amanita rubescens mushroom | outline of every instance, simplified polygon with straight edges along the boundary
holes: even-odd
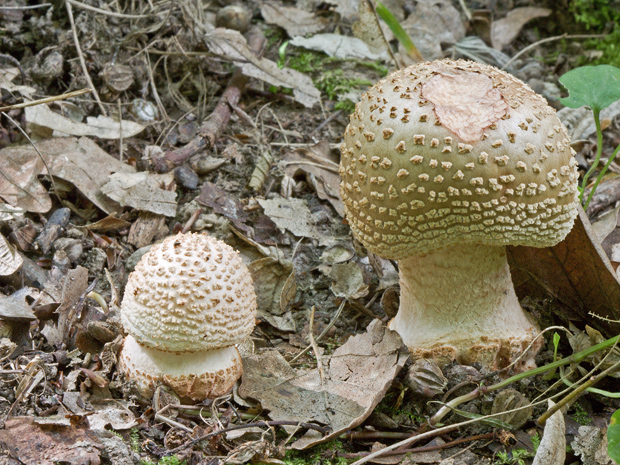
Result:
[[[377,256],[399,260],[401,294],[399,312],[388,326],[399,333],[415,358],[434,358],[440,361],[456,360],[467,365],[477,361],[490,369],[502,368],[522,352],[539,331],[517,301],[507,262],[505,245],[554,246],[570,232],[577,212],[577,170],[567,132],[546,101],[510,74],[477,62],[444,60],[417,64],[388,75],[363,95],[345,131],[340,169],[346,216],[355,237]],[[540,339],[523,359],[519,370],[533,365],[533,357],[542,344]]]
[[[133,379],[142,395],[150,398],[158,382],[170,386],[178,395],[196,400],[216,397],[227,392],[241,375],[241,360],[235,345],[245,340],[255,327],[256,299],[251,276],[236,251],[224,243],[205,235],[192,233],[173,236],[154,246],[140,261],[129,277],[121,307],[121,321],[128,334],[120,356],[119,366],[128,379]]]

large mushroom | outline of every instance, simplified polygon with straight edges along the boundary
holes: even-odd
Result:
[[[121,321],[128,334],[120,356],[119,367],[127,378],[134,381],[141,396],[150,397],[158,383],[170,386],[179,396],[199,400],[216,397],[227,392],[241,375],[241,359],[235,346],[245,340],[254,329],[256,313],[256,299],[251,276],[236,251],[224,243],[205,235],[189,233],[172,236],[155,245],[142,258],[129,278],[121,306]]]
[[[444,60],[417,64],[390,74],[363,95],[345,130],[340,169],[346,217],[355,237],[370,251],[382,257],[399,260],[400,309],[388,327],[398,332],[415,358],[433,358],[441,362],[456,361],[466,364],[478,362],[490,370],[504,367],[522,353],[538,332],[537,326],[523,310],[516,297],[506,257],[505,245],[549,247],[563,240],[572,227],[578,209],[577,170],[567,132],[548,103],[518,79],[491,66],[469,61]],[[516,369],[528,369],[543,341],[538,339]]]

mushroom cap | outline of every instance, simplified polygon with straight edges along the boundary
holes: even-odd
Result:
[[[253,282],[248,269],[242,262],[239,254],[226,244],[203,234],[188,233],[169,237],[162,242],[154,245],[148,253],[144,255],[130,275],[121,306],[121,321],[126,331],[141,344],[148,347],[171,352],[188,352],[203,351],[234,345],[243,341],[253,331],[257,308]]]
[[[510,74],[488,65],[462,60],[443,60],[417,64],[394,72],[379,82],[363,95],[345,131],[340,165],[341,191],[347,219],[355,236],[372,252],[386,258],[401,259],[459,243],[547,247],[560,242],[572,228],[578,204],[577,168],[567,132],[546,100]]]
[[[130,334],[125,339],[119,359],[119,368],[126,378],[135,382],[137,390],[142,397],[151,398],[158,384],[164,384],[170,387],[181,397],[190,398],[195,401],[218,397],[229,391],[242,374],[242,362],[236,346],[202,352],[186,353],[171,353],[145,347],[139,344]]]

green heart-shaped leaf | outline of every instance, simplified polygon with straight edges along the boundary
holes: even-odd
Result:
[[[620,463],[620,410],[617,410],[612,416],[610,422],[607,433],[608,447],[608,454],[616,463]]]
[[[563,105],[572,108],[578,108],[585,105],[589,106],[594,110],[600,111],[620,99],[620,69],[610,65],[600,65],[596,66],[585,66],[569,71],[558,79],[569,90],[569,96],[560,100]]]

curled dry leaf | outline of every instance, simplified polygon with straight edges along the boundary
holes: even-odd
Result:
[[[290,266],[286,266],[272,258],[268,257],[253,261],[248,267],[253,280],[257,298],[257,313],[259,318],[263,319],[273,326],[282,331],[295,331],[295,326],[291,312],[287,311],[291,301],[295,296],[297,288],[294,270]]]
[[[218,28],[206,34],[204,39],[208,48],[214,53],[232,60],[236,62],[244,75],[261,80],[271,85],[285,87],[293,90],[293,95],[296,101],[307,107],[311,107],[320,101],[320,92],[313,84],[311,78],[304,74],[289,68],[279,68],[275,62],[264,58],[257,57],[249,48],[245,39],[239,32],[228,29]]]
[[[307,422],[315,421],[330,426],[333,432],[323,438],[316,432],[309,432],[292,445],[297,449],[304,449],[339,436],[344,431],[361,424],[372,412],[387,390],[409,356],[400,352],[402,342],[396,333],[387,329],[380,320],[373,320],[365,333],[353,336],[333,353],[325,365],[325,376],[323,380],[318,369],[299,375],[277,351],[263,352],[243,359],[243,382],[238,392],[243,396],[258,400],[274,420],[286,419]]]
[[[119,172],[135,172],[134,168],[117,160],[104,151],[88,138],[57,138],[36,143],[41,156],[32,146],[22,146],[10,147],[0,150],[0,158],[3,162],[0,166],[0,197],[12,206],[36,213],[44,213],[50,210],[52,203],[47,191],[38,181],[38,176],[48,175],[47,167],[53,176],[66,180],[72,184],[93,203],[107,213],[120,211],[120,205],[101,193],[101,187],[107,183],[110,175]]]
[[[293,7],[287,7],[275,2],[267,2],[261,8],[261,14],[267,24],[274,24],[284,29],[287,33],[289,37],[302,36],[319,32],[323,30],[329,23],[326,18],[319,17],[312,13]]]
[[[491,42],[493,47],[498,50],[502,50],[506,46],[511,44],[518,35],[525,24],[533,19],[549,16],[551,14],[551,10],[547,8],[533,7],[520,7],[512,10],[503,18],[492,23],[491,28]]]
[[[163,189],[161,179],[158,175],[145,172],[140,172],[136,173],[115,173],[110,176],[109,182],[102,186],[101,191],[110,198],[123,206],[127,205],[138,210],[145,211],[170,217],[174,217],[176,214],[177,205],[175,192]]]
[[[0,233],[0,276],[4,276],[12,274],[20,268],[23,262],[22,258],[17,252],[14,247],[10,245],[4,236]]]
[[[566,454],[566,439],[565,435],[566,429],[563,415],[560,409],[548,419],[545,425],[542,438],[533,461],[533,465],[564,465]],[[550,399],[549,402],[549,408],[555,405]]]
[[[620,320],[620,285],[613,268],[594,234],[583,209],[579,207],[579,215],[573,228],[564,241],[555,246],[546,248],[537,248],[521,246],[507,248],[510,268],[516,292],[519,297],[545,298],[554,297],[557,305],[562,312],[564,318],[586,321],[605,333],[611,335],[617,334],[617,325],[599,318],[592,318],[591,313],[612,320]]]
[[[87,136],[96,137],[102,139],[115,139],[132,137],[138,134],[144,130],[145,126],[135,122],[127,120],[117,121],[112,118],[101,115],[97,117],[87,117],[87,123],[77,122],[69,118],[63,116],[53,111],[45,105],[37,105],[25,108],[26,120],[31,131],[35,125],[39,127],[37,131],[39,133],[40,128],[44,128],[55,136]]]

